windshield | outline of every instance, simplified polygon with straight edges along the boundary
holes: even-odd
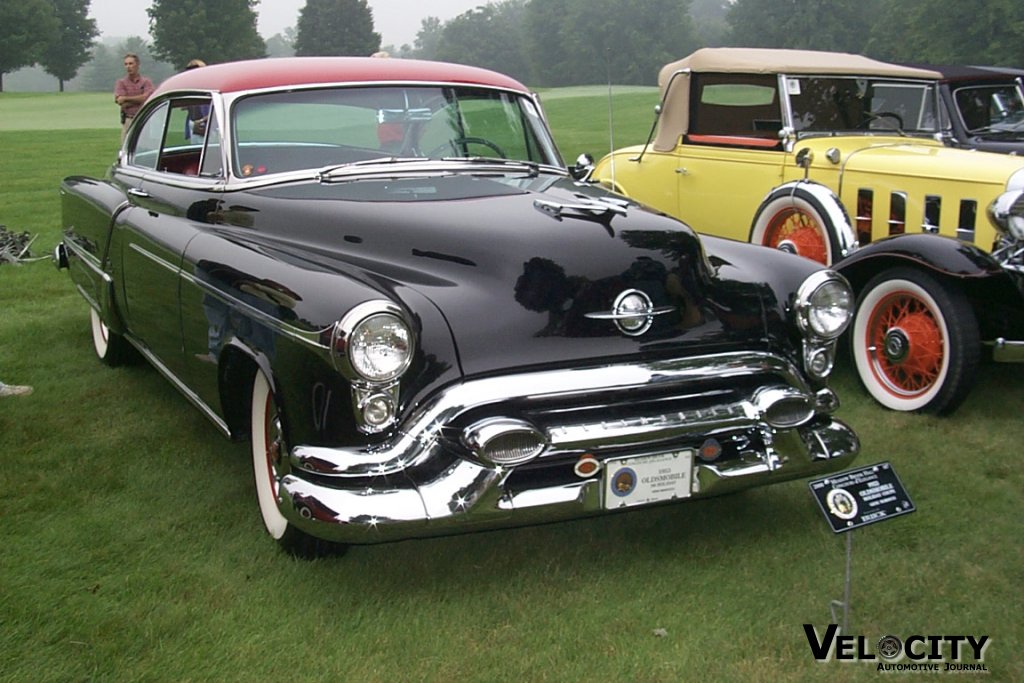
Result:
[[[1024,132],[1024,102],[1020,91],[1014,82],[1005,84],[969,86],[958,88],[953,92],[958,114],[965,128],[972,133],[1003,132]]]
[[[869,132],[934,133],[937,128],[935,110],[934,85],[930,83],[871,78],[820,76],[786,77],[786,87],[791,107],[794,129],[799,132],[821,133],[858,131]]]
[[[409,159],[439,159],[455,157],[486,157],[557,166],[563,165],[533,100],[514,93],[485,88],[426,86],[382,86],[291,91],[248,96],[237,103],[233,110],[233,157],[236,176],[249,177],[280,172]]]

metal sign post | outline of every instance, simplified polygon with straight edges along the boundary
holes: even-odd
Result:
[[[846,533],[846,558],[843,601],[833,600],[829,604],[833,623],[838,623],[836,609],[842,608],[841,633],[848,633],[851,608],[852,564],[852,531],[857,528],[907,514],[917,510],[890,463],[885,462],[839,473],[821,479],[813,480],[808,483],[811,492],[834,533]]]

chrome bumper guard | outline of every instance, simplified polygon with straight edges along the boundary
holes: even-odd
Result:
[[[1024,362],[1024,341],[1013,341],[1003,338],[999,338],[991,343],[994,362],[1015,363]]]
[[[850,428],[827,414],[838,405],[830,390],[813,393],[795,367],[782,357],[765,353],[734,353],[666,361],[531,373],[469,381],[451,387],[413,413],[390,443],[370,449],[297,446],[289,453],[290,472],[279,479],[279,507],[290,523],[312,535],[343,543],[371,543],[572,519],[605,512],[603,468],[590,477],[577,476],[570,481],[531,485],[529,477],[515,477],[521,466],[497,466],[455,447],[446,429],[464,412],[511,401],[560,403],[571,407],[598,403],[611,392],[652,387],[685,395],[711,379],[761,377],[789,398],[802,395],[808,406],[807,418],[795,426],[772,426],[758,388],[749,398],[703,410],[688,410],[594,423],[558,423],[545,426],[549,447],[527,466],[562,465],[585,453],[598,459],[669,452],[678,449],[681,442],[745,430],[756,435],[760,447],[719,462],[694,460],[690,498],[699,498],[834,471],[845,467],[859,452],[859,440]]]

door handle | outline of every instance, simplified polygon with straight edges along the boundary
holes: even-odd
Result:
[[[675,173],[681,175],[685,175],[683,176],[689,175],[689,172],[687,168],[683,167],[675,169]]]
[[[127,190],[127,195],[138,198],[148,198],[150,197],[149,193],[137,188],[132,187]]]

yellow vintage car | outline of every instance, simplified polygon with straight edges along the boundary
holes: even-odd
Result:
[[[593,166],[588,179],[684,221],[700,232],[766,245],[837,266],[860,294],[859,309],[852,329],[854,357],[861,380],[878,401],[893,409],[948,413],[962,401],[972,383],[976,364],[987,354],[1000,361],[1024,361],[1024,309],[1019,281],[1024,270],[1024,158],[946,147],[941,140],[949,123],[938,105],[937,72],[881,62],[857,55],[799,50],[705,48],[662,68],[658,77],[661,96],[656,125],[647,143],[614,151]]]

